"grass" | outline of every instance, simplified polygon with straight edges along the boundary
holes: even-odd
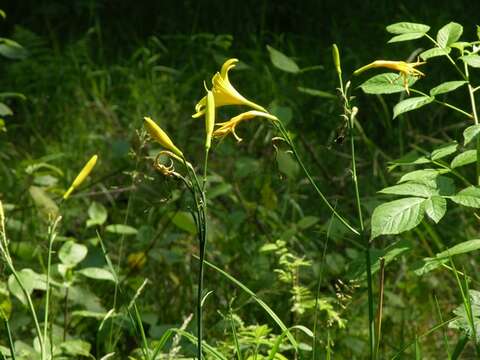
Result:
[[[101,358],[112,352],[148,359],[171,352],[176,358],[197,356],[198,315],[182,326],[183,319],[194,313],[199,295],[211,292],[202,305],[205,358],[300,358],[367,358],[366,353],[378,354],[377,358],[462,358],[478,351],[470,338],[476,336],[476,307],[468,291],[477,288],[475,255],[462,254],[444,267],[419,277],[413,271],[423,259],[476,236],[474,213],[454,206],[438,227],[429,221],[401,237],[411,248],[391,262],[383,250],[396,241],[389,236],[367,241],[371,212],[385,198],[376,191],[395,182],[403,174],[404,166],[386,172],[387,162],[413,150],[429,152],[439,144],[460,137],[468,121],[462,114],[440,106],[391,121],[391,109],[398,97],[367,97],[355,88],[362,80],[353,78],[349,91],[356,99],[349,99],[344,86],[352,70],[376,58],[367,45],[355,49],[348,29],[327,34],[341,39],[343,79],[338,80],[328,47],[314,46],[312,37],[290,34],[232,38],[207,33],[175,36],[158,35],[132,42],[115,55],[107,36],[112,27],[98,25],[75,41],[62,39],[60,35],[40,36],[22,27],[14,35],[32,54],[25,60],[7,64],[3,87],[24,93],[28,100],[11,102],[16,115],[7,119],[7,133],[1,135],[1,195],[6,214],[6,228],[16,269],[32,268],[37,274],[46,274],[47,294],[40,284],[29,293],[33,304],[25,310],[8,284],[11,268],[0,279],[0,309],[14,308],[0,335],[4,357],[13,349],[32,349],[34,337],[51,339],[65,356]],[[150,164],[160,147],[146,142],[141,127],[145,114],[157,120],[202,174],[204,131],[203,119],[191,119],[195,104],[203,95],[203,84],[231,55],[238,56],[245,66],[230,74],[233,83],[249,99],[264,105],[283,122],[279,129],[262,120],[239,124],[238,131],[244,141],[237,145],[230,137],[214,143],[208,157],[208,169],[201,181],[208,182],[207,197],[200,198],[208,207],[205,289],[197,286],[199,246],[196,241],[199,231],[189,210],[195,209],[195,199],[176,182],[157,173]],[[55,241],[47,236],[49,223],[43,210],[63,193],[84,162],[96,152],[101,158],[89,181],[60,209],[63,219]],[[264,46],[268,44],[292,57],[302,67],[321,65],[325,68],[294,75],[275,69]],[[64,244],[71,240],[89,249],[83,260],[65,270],[58,255]],[[455,73],[431,68],[422,84],[427,88],[452,79]],[[376,39],[378,55],[401,59],[415,47],[383,48],[383,39]],[[115,281],[88,278],[83,275],[88,268],[115,269]],[[297,90],[301,86],[333,93],[340,86],[344,102],[332,97],[314,97]],[[451,311],[462,304],[471,336],[448,325],[462,316]],[[441,100],[467,109],[469,98],[452,93]],[[107,217],[95,226],[87,226],[86,221],[99,218],[91,203],[102,204]],[[146,253],[146,263],[137,266],[126,260],[133,253]],[[461,177],[475,184],[476,171],[460,169]],[[32,186],[42,189],[44,197],[33,199],[29,192]],[[220,120],[236,114],[223,108],[217,114]],[[115,223],[133,228],[122,233],[111,229]],[[381,309],[382,323],[374,322],[376,309]],[[393,20],[368,24],[379,29]],[[376,269],[383,255],[386,268]],[[263,19],[268,19],[268,8],[262,8]],[[356,117],[351,102],[361,109]],[[339,114],[347,115],[347,128]],[[359,271],[367,277],[351,276]],[[285,141],[271,139],[281,135]],[[233,17],[233,9],[224,16]]]

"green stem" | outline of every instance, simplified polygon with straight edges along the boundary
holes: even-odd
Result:
[[[0,315],[4,316],[4,322],[8,338],[8,343],[11,356],[11,359],[14,360],[16,359],[14,347],[13,340],[10,327],[9,324],[9,322],[7,318],[7,314],[4,314],[2,310],[0,309],[1,314]],[[5,359],[7,358],[5,357],[4,357]]]
[[[468,66],[465,62],[465,69],[466,79],[468,82],[468,89],[471,106],[472,110],[473,118],[475,125],[478,125],[479,123],[476,107],[476,103],[474,94],[474,90],[470,82],[469,77],[469,73]],[[476,150],[477,154],[476,167],[477,179],[476,183],[480,186],[480,139],[477,135],[476,142]]]
[[[338,220],[343,224],[352,232],[357,235],[361,234],[349,224],[347,220],[338,213],[330,203],[322,192],[318,187],[309,172],[306,168],[301,159],[291,138],[281,121],[277,119],[273,123],[279,130],[290,147],[293,153],[296,160],[300,166],[302,170],[307,177],[310,183],[313,187],[321,199],[324,203]]]
[[[470,114],[463,110],[449,103],[434,99],[434,102],[442,105],[460,113],[465,116],[471,119],[473,118],[472,114]],[[418,90],[414,89],[410,89],[411,92],[414,93],[424,96],[428,96],[429,97],[430,95]]]
[[[450,55],[447,52],[445,55],[453,66],[454,66],[456,70],[457,70],[464,80],[468,81],[468,76],[461,71],[461,70]],[[433,39],[430,35],[426,34],[425,35],[426,37],[435,44],[438,48],[442,48],[435,39]]]

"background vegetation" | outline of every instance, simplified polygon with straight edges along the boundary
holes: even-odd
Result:
[[[0,26],[1,35],[20,43],[25,50],[0,59],[2,91],[23,94],[2,99],[12,113],[1,108],[6,130],[0,133],[0,200],[4,203],[8,238],[17,270],[30,269],[32,296],[43,316],[44,280],[48,248],[48,213],[60,211],[63,217],[53,251],[54,279],[50,320],[54,342],[64,344],[57,356],[99,358],[111,352],[140,359],[141,338],[127,316],[134,297],[148,341],[158,341],[168,328],[179,327],[195,335],[196,278],[198,269],[196,229],[189,211],[192,201],[181,185],[153,170],[150,159],[160,148],[147,142],[141,124],[146,114],[157,120],[195,164],[202,162],[204,120],[192,119],[195,104],[204,95],[203,80],[208,81],[228,57],[242,60],[230,77],[245,96],[265,105],[287,125],[302,157],[330,202],[350,219],[356,219],[355,193],[351,183],[349,136],[342,119],[343,108],[337,92],[338,81],[331,55],[332,42],[341,49],[344,78],[351,79],[361,130],[356,134],[358,179],[366,218],[386,197],[376,192],[397,182],[403,170],[389,162],[413,151],[426,154],[445,142],[462,139],[462,130],[471,123],[465,117],[444,107],[432,107],[392,120],[392,108],[399,100],[400,94],[368,96],[356,88],[367,78],[353,78],[352,71],[376,59],[406,60],[431,46],[425,41],[389,44],[385,26],[400,21],[425,23],[436,31],[451,20],[463,24],[465,39],[477,39],[476,18],[480,4],[470,1],[441,2],[425,1],[307,1],[303,2],[241,1],[109,1],[105,0],[39,1],[21,0],[2,5],[7,16]],[[269,123],[257,121],[237,129],[244,139],[239,145],[230,137],[215,143],[209,162],[209,240],[207,260],[239,280],[274,310],[287,326],[302,325],[319,333],[315,351],[317,358],[368,358],[368,310],[363,247],[331,214],[315,194],[295,160],[272,137],[278,135]],[[376,260],[394,246],[402,254],[385,266],[382,335],[379,358],[448,358],[458,349],[465,359],[476,358],[474,342],[464,345],[472,333],[446,326],[430,333],[432,328],[455,316],[453,312],[463,301],[452,264],[420,276],[416,270],[423,259],[478,235],[478,220],[471,209],[454,209],[442,220],[440,229],[427,219],[415,229],[396,237],[379,237],[371,245]],[[232,359],[239,341],[245,360],[266,357],[282,332],[264,309],[250,296],[217,271],[206,268],[205,287],[214,292],[204,301],[205,341]],[[27,359],[32,359],[35,333],[31,316],[9,279],[12,271],[0,265],[0,304],[9,318],[16,349]],[[57,202],[88,158],[95,153],[100,159],[89,181],[67,204]],[[421,86],[427,89],[458,76],[443,58],[423,69],[427,74]],[[165,359],[193,358],[196,346],[186,338],[172,338],[162,350]],[[299,329],[293,330],[302,350],[295,356],[285,340],[276,358],[312,358],[312,340]],[[468,275],[470,289],[478,289],[478,252],[460,256],[457,270]],[[110,275],[87,269],[106,269],[100,238],[115,267],[123,290],[115,300],[118,313],[108,316],[116,286]],[[302,70],[295,74],[282,71],[272,63],[268,45],[292,58]],[[468,96],[456,92],[448,95],[448,101],[461,108],[468,108]],[[0,329],[0,344],[8,356],[7,330]],[[373,278],[376,305],[380,288],[378,272]],[[468,169],[462,175],[473,181],[475,169]]]

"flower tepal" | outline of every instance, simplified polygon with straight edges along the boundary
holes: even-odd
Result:
[[[237,135],[235,131],[238,124],[243,121],[251,119],[255,117],[262,117],[274,121],[279,120],[275,116],[263,111],[251,110],[252,111],[245,112],[234,117],[230,120],[226,122],[215,124],[220,127],[216,129],[213,134],[214,137],[223,137],[231,133],[235,138],[239,142],[243,140]]]
[[[414,67],[425,64],[425,62],[418,61],[414,63],[410,63],[402,61],[393,61],[381,60],[377,60],[373,62],[358,69],[354,71],[354,75],[358,75],[362,72],[371,68],[375,68],[382,67],[398,71],[403,78],[403,84],[406,92],[409,94],[408,81],[408,76],[421,77],[425,76],[425,74]]]
[[[220,71],[215,74],[212,79],[212,92],[214,97],[215,107],[219,107],[227,105],[243,105],[248,106],[259,111],[267,112],[265,108],[247,99],[236,90],[230,82],[228,74],[230,70],[236,66],[238,59],[233,58],[226,61],[223,65]],[[207,96],[204,96],[197,104],[195,108],[196,112],[192,117],[197,118],[205,114],[207,103]]]

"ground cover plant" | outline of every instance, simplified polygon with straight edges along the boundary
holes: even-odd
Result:
[[[41,36],[19,27],[0,51],[21,54],[6,65],[5,89],[25,94],[7,93],[5,102],[0,209],[0,318],[0,352],[5,359],[64,359],[77,358],[116,359],[342,359],[478,358],[479,354],[477,254],[479,247],[476,209],[480,207],[480,129],[476,106],[480,37],[453,21],[436,28],[413,22],[397,22],[385,27],[392,45],[413,45],[374,59],[368,52],[352,60],[345,42],[327,47],[327,57],[309,64],[289,41],[279,37],[232,57],[233,39],[230,35],[153,36],[115,64],[102,53],[102,25],[96,24],[85,36],[63,48],[49,48]],[[187,50],[193,56],[179,65],[178,57]]]

